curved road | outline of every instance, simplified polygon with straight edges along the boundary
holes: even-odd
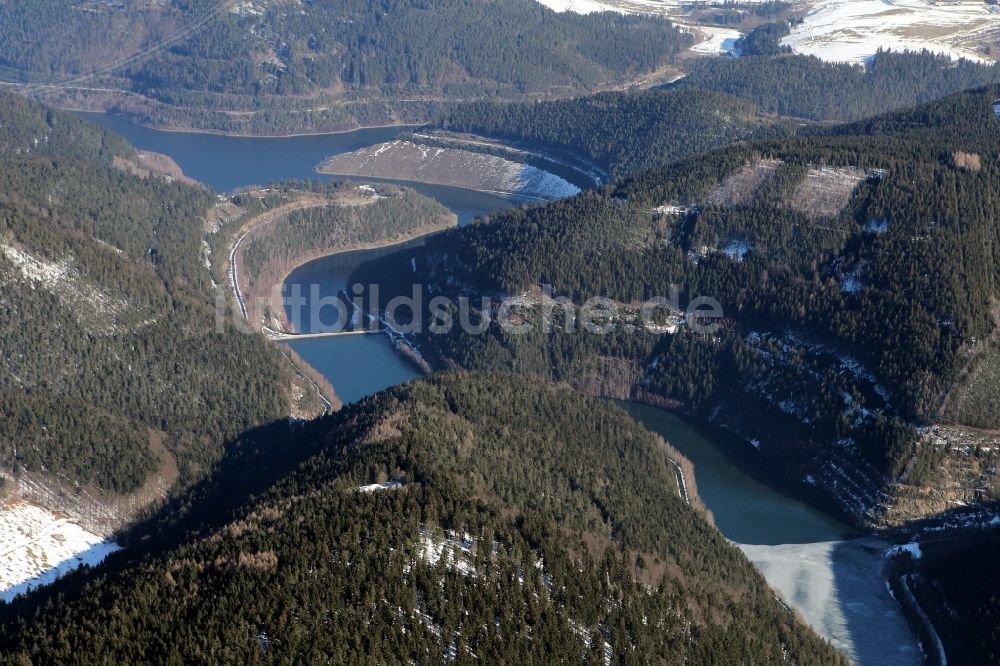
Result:
[[[248,236],[261,227],[271,224],[296,211],[305,209],[326,207],[333,204],[328,201],[320,201],[312,200],[307,203],[290,204],[269,212],[264,219],[256,223],[241,234],[231,248],[229,255],[229,273],[230,283],[245,321],[250,324],[248,312],[243,295],[240,289],[238,277],[238,271],[236,257],[243,242]]]
[[[314,200],[306,203],[287,205],[269,213],[264,219],[253,225],[240,235],[230,249],[229,258],[229,277],[231,287],[245,322],[252,326],[244,298],[239,286],[239,281],[236,257],[243,242],[251,233],[260,228],[283,218],[294,211],[329,206],[332,202],[325,201],[319,202]],[[325,413],[330,413],[334,411],[333,404],[323,393],[317,382],[300,371],[299,375],[308,381],[317,393],[324,406]],[[287,357],[291,363],[291,356],[282,352]]]

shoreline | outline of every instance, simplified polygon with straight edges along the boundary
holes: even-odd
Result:
[[[401,238],[396,237],[368,243],[357,244],[333,250],[323,250],[303,261],[296,261],[294,266],[283,275],[279,282],[270,288],[271,300],[277,295],[283,293],[289,277],[296,271],[312,262],[346,253],[370,251],[401,247],[421,240],[450,229],[457,228],[457,214],[451,213],[451,223],[447,225],[433,225],[419,228]],[[289,332],[295,334],[302,334],[295,330],[287,320],[287,316],[283,307],[278,309],[274,308],[275,303],[270,302],[271,309],[281,312],[281,324]]]
[[[230,262],[229,273],[232,283],[230,287],[239,302],[247,302],[249,298],[257,299],[280,317],[279,322],[283,329],[296,332],[288,320],[284,307],[278,307],[274,301],[283,291],[290,275],[307,264],[324,258],[352,252],[385,249],[416,242],[435,234],[458,226],[458,215],[450,212],[445,223],[421,227],[408,233],[367,243],[358,243],[317,251],[295,260],[279,281],[268,289],[268,294],[263,297],[242,293],[231,268],[240,260],[237,256],[241,242],[262,224],[267,224],[282,217],[270,218],[244,232],[230,249]],[[336,391],[336,387],[319,371],[299,356],[288,344],[295,340],[274,341],[267,339],[276,346],[289,362],[292,367],[317,393],[326,413],[337,411],[344,403]],[[264,332],[249,320],[249,308],[243,312],[247,322],[259,334]],[[322,384],[316,380],[317,376],[326,379]],[[306,207],[326,205],[315,202]]]
[[[176,126],[168,126],[145,122],[138,122],[130,116],[116,113],[109,109],[99,109],[57,105],[56,108],[67,113],[106,115],[110,117],[124,121],[149,130],[167,133],[207,135],[235,138],[256,139],[286,139],[291,138],[341,135],[366,130],[398,128],[415,130],[427,126],[431,119],[420,122],[399,122],[380,124],[360,125],[351,128],[309,131],[295,131],[285,134],[261,134]]]
[[[443,230],[443,229],[422,233],[416,232],[399,239],[355,245],[348,247],[341,247],[336,250],[317,253],[317,255],[305,261],[299,262],[284,275],[277,286],[276,293],[283,293],[289,277],[297,270],[311,262],[320,259],[352,252],[390,248],[397,246],[404,246],[408,243],[417,242]],[[805,497],[801,495],[802,488],[795,488],[801,492],[793,492],[784,484],[779,484],[780,490],[822,511],[830,513],[838,518],[844,518],[839,513],[830,511],[831,507],[825,503],[818,502],[816,497]],[[860,543],[864,540],[880,540],[886,537],[869,529],[859,529],[858,536],[845,537],[836,547],[837,551],[853,547],[846,545]],[[415,363],[424,373],[434,369],[424,367],[413,358],[413,352],[408,347],[405,338],[401,340],[393,340],[395,352],[407,360]],[[697,492],[697,471],[687,458],[681,454],[680,459],[682,466],[691,471],[690,478],[690,484],[694,490],[695,496],[701,499]],[[847,639],[855,646],[864,642],[863,637],[856,637],[854,631],[848,631],[845,636],[836,636],[842,640]],[[699,425],[719,427],[673,409],[668,409],[668,411],[682,417],[696,421]],[[772,589],[780,589],[765,573],[759,562],[753,561],[754,566],[764,575]],[[663,409],[664,405],[656,405],[638,396],[633,395],[628,399],[644,404]],[[912,632],[914,628],[900,607],[902,624]],[[831,565],[830,570],[831,580],[836,584],[838,580],[837,569]],[[809,545],[795,544],[785,544],[791,550],[807,548]],[[682,469],[679,475],[679,485],[687,483],[686,475]],[[755,547],[763,553],[769,552],[779,552],[770,547]],[[710,522],[714,522],[709,507],[704,507],[703,511],[708,518]],[[793,611],[805,616],[805,611],[796,604],[790,605],[797,610]],[[831,640],[836,635],[828,630],[822,634]],[[811,623],[815,628],[819,622],[813,617]],[[748,559],[752,559],[743,548],[740,549]],[[612,396],[602,395],[598,391],[597,396],[607,398]],[[315,371],[310,364],[305,363],[306,366]],[[898,601],[892,600],[894,604],[899,607]],[[846,646],[841,646],[839,650],[844,651]],[[850,617],[851,613],[845,610],[846,615]],[[280,311],[284,317],[284,308]],[[884,579],[883,575],[879,574],[880,578]],[[848,523],[853,527],[856,527],[852,523]],[[751,551],[755,548],[750,546]]]
[[[87,111],[79,110],[83,113],[103,113],[148,129],[168,133],[182,133],[252,139],[285,139],[303,137],[310,137],[340,135],[366,130],[397,128],[404,129],[408,128],[417,129],[426,126],[427,122],[421,123],[391,123],[385,124],[363,125],[347,129],[335,130],[324,130],[305,132],[295,132],[287,134],[261,134],[230,132],[216,130],[176,127],[167,127],[143,123],[138,123],[128,117],[112,113],[108,111]]]
[[[345,179],[359,178],[375,182],[386,182],[398,184],[414,183],[442,187],[446,187],[496,196],[502,198],[506,198],[528,204],[539,203],[547,203],[558,199],[529,195],[512,192],[484,189],[475,187],[424,179],[397,179],[367,176],[363,174],[327,171],[322,171],[322,165],[314,169],[315,173],[322,175]]]
[[[336,391],[336,387],[323,373],[309,363],[290,346],[294,339],[275,341],[269,339],[288,360],[292,367],[316,389],[320,400],[327,404],[327,415],[340,410],[345,404]],[[314,261],[347,253],[386,249],[416,242],[446,230],[457,226],[457,216],[453,214],[456,224],[425,232],[415,234],[408,238],[393,241],[379,242],[327,252],[296,265],[271,289],[272,297],[283,292],[289,276],[297,270]],[[418,363],[411,350],[402,348],[397,344],[393,344],[394,350],[417,367],[426,375],[433,371],[429,365]],[[294,329],[288,321],[286,311],[282,307],[277,309],[281,316],[282,327],[296,333]],[[323,378],[332,393],[328,397],[324,395],[313,375]],[[274,309],[274,303],[268,303]]]

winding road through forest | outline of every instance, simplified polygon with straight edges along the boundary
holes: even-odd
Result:
[[[256,230],[282,219],[293,212],[306,209],[323,207],[333,204],[328,200],[312,198],[285,205],[263,214],[254,220],[250,221],[247,226],[230,248],[228,271],[231,289],[238,305],[245,323],[252,326],[244,297],[239,285],[238,263],[237,259],[241,245]],[[324,413],[335,412],[333,403],[323,392],[317,382],[299,370],[299,376],[304,379],[313,387],[324,406]],[[295,365],[289,354],[282,352],[291,362]],[[287,336],[287,340],[297,336]],[[272,338],[268,335],[271,339],[278,340],[282,338]]]

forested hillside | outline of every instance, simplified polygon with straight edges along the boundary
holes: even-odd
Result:
[[[688,59],[683,64],[688,74],[669,86],[650,90],[607,93],[567,100],[530,103],[488,100],[456,105],[436,117],[434,127],[545,147],[556,154],[562,151],[591,160],[616,177],[629,176],[716,148],[744,141],[757,141],[817,131],[816,122],[856,120],[930,101],[976,86],[1000,82],[1000,66],[987,66],[964,61],[956,64],[947,58],[926,53],[885,53],[878,54],[867,68],[825,62],[813,57],[788,55]],[[764,52],[775,45],[783,32],[764,26],[749,33],[743,48]]]
[[[427,118],[428,106],[446,99],[501,95],[567,94],[625,81],[657,71],[694,40],[660,19],[604,14],[556,13],[531,0],[487,1],[443,0],[415,3],[398,0],[292,3],[275,0],[244,2],[205,0],[158,3],[84,3],[79,0],[34,0],[0,5],[0,23],[7,29],[0,50],[0,70],[8,80],[53,83],[65,87],[56,99],[116,108],[159,123],[271,134],[289,130],[325,129],[397,119]],[[67,31],[66,15],[73,16],[72,31]],[[53,88],[37,91],[51,96]]]
[[[240,286],[249,321],[256,327],[263,325],[274,330],[288,330],[303,326],[303,321],[287,321],[286,305],[281,302],[283,282],[293,270],[313,260],[333,253],[392,245],[455,226],[457,219],[446,207],[410,189],[384,184],[359,186],[346,181],[320,182],[291,182],[273,184],[264,190],[239,192],[230,202],[239,210],[212,236],[212,255],[226,259],[214,266],[219,280],[227,280],[229,251],[238,237],[243,237],[234,256],[237,263]]]
[[[157,544],[130,562],[126,551],[97,571],[72,574],[54,588],[0,609],[0,659],[74,663],[108,660],[120,663],[231,661],[242,663],[301,661],[314,663],[484,661],[495,663],[736,663],[843,664],[843,659],[786,611],[750,563],[680,497],[669,447],[612,405],[565,390],[508,376],[446,374],[395,388],[284,435],[286,441],[247,441],[244,448],[262,452],[252,467],[259,484],[238,488],[229,473],[207,481],[146,529]],[[283,457],[290,470],[269,481],[262,471]],[[170,523],[188,534],[170,544]]]
[[[986,664],[1000,662],[1000,555],[1000,534],[995,528],[982,533],[960,536],[949,541],[920,543],[920,558],[910,563],[901,562],[905,579],[921,609],[925,612],[939,635],[950,663],[967,664]]]
[[[483,334],[462,332],[456,324],[447,335],[425,331],[412,337],[421,354],[440,366],[513,369],[569,382],[588,391],[667,404],[719,422],[760,443],[761,449],[792,477],[819,486],[860,522],[879,522],[895,482],[925,483],[937,449],[918,445],[915,427],[945,417],[944,401],[996,358],[986,350],[994,333],[1000,203],[1000,121],[993,106],[999,92],[992,88],[957,95],[924,107],[806,137],[731,147],[648,172],[597,192],[539,207],[513,210],[433,239],[424,247],[364,267],[356,277],[362,283],[382,282],[385,304],[387,276],[396,275],[403,294],[419,281],[430,295],[471,296],[474,324],[484,310],[479,297],[523,294],[518,313],[544,310],[543,284],[579,306],[592,296],[610,298],[620,306],[614,331],[607,335],[544,329],[543,320],[529,316],[530,331],[518,335],[492,323]],[[671,284],[679,285],[681,310],[700,295],[718,299],[725,316],[716,335],[702,336],[690,327],[698,319],[675,312],[655,330],[642,326],[638,304],[653,297],[668,297]],[[996,427],[995,390],[964,392],[957,417],[980,427]]]
[[[636,93],[608,93],[568,100],[539,103],[479,102],[456,106],[435,123],[443,129],[479,134],[515,143],[524,142],[537,149],[537,144],[588,158],[614,177],[628,176],[721,146],[754,138],[771,138],[791,133],[791,126],[761,114],[755,104],[730,95],[698,90],[655,90]]]
[[[688,75],[675,84],[681,88],[725,92],[754,102],[764,111],[817,121],[851,121],[935,100],[960,91],[989,84],[1000,83],[1000,66],[979,64],[965,60],[956,62],[945,56],[928,53],[879,52],[864,66],[825,62],[815,57],[785,54],[724,59],[696,59],[686,66]]]
[[[278,352],[255,337],[239,334],[215,319],[215,295],[203,258],[204,217],[216,198],[204,188],[181,184],[162,174],[132,175],[141,157],[120,138],[71,116],[6,93],[0,95],[0,364],[0,466],[3,476],[27,474],[98,491],[130,492],[139,489],[155,472],[165,484],[195,480],[220,456],[224,439],[287,415],[293,372]]]

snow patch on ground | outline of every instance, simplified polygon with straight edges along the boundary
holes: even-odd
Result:
[[[866,223],[863,229],[865,233],[880,235],[887,233],[889,229],[889,221],[886,217],[880,220],[873,218]]]
[[[821,0],[808,12],[803,23],[796,25],[783,42],[798,53],[816,56],[824,60],[835,62],[864,63],[880,49],[898,51],[908,50],[917,51],[924,49],[956,59],[961,58],[989,62],[975,50],[979,43],[1000,36],[1000,7],[989,5],[981,0],[937,3],[932,0]]]
[[[23,502],[17,502],[0,508],[0,596],[5,602],[38,586],[51,583],[63,575],[85,564],[95,566],[112,553],[119,550],[118,546],[43,508]]]
[[[744,239],[735,238],[725,241],[720,247],[720,251],[732,260],[738,261],[742,261],[749,252],[751,248],[749,243]]]
[[[669,215],[686,215],[692,209],[675,204],[665,204],[653,209],[654,214]]]
[[[946,2],[931,0],[791,0],[797,11],[804,14],[803,22],[795,26],[783,42],[799,54],[814,55],[826,61],[863,64],[880,49],[898,51],[924,49],[951,57],[990,62],[978,50],[981,44],[996,42],[1000,35],[1000,7],[980,0],[961,0]],[[571,11],[583,14],[603,11],[664,16],[683,23],[688,9],[699,4],[713,4],[711,0],[596,0],[537,0],[556,11]],[[730,29],[707,26],[681,26],[711,36],[692,47],[693,51],[704,54],[731,52],[739,33]],[[749,0],[746,4],[763,0]]]
[[[82,323],[98,323],[104,332],[114,332],[116,320],[128,311],[128,303],[124,299],[116,297],[82,277],[70,258],[55,262],[36,257],[24,250],[14,246],[0,243],[0,255],[13,265],[23,280],[33,288],[40,287],[55,295]]]
[[[40,284],[48,288],[53,289],[72,274],[72,268],[70,262],[66,261],[55,263],[36,258],[30,254],[10,245],[0,244],[0,251],[19,271],[24,278],[30,282]]]
[[[244,0],[244,1],[235,3],[230,9],[231,13],[241,16],[262,16],[264,13],[264,6],[258,6],[253,2]]]
[[[371,493],[386,490],[393,490],[402,487],[402,484],[398,481],[386,481],[388,482],[365,485],[357,488],[357,492],[366,493]]]
[[[418,550],[418,558],[431,565],[435,565],[444,558],[445,567],[464,575],[475,573],[475,568],[471,559],[474,540],[468,533],[459,536],[456,532],[449,530],[444,538],[438,538],[431,535],[426,530],[422,530]]]
[[[865,286],[860,273],[860,268],[856,268],[855,270],[845,275],[841,285],[841,289],[844,293],[855,294],[863,290]]]
[[[621,9],[611,4],[600,2],[593,0],[539,0],[540,3],[557,12],[564,12],[569,11],[580,14],[585,14],[609,11],[621,11]]]
[[[699,54],[710,55],[720,54],[737,55],[736,50],[737,42],[743,37],[742,33],[734,29],[709,26],[693,26],[689,29],[701,36],[702,40],[691,47],[691,51]]]
[[[369,185],[362,185],[355,188],[359,191],[363,192],[368,195],[373,202],[375,201],[382,200],[387,198],[386,196],[381,194],[373,187]]]
[[[713,6],[721,4],[718,0],[538,0],[538,2],[558,12],[569,11],[584,14],[605,11],[614,11],[626,14],[640,14],[670,16],[684,13],[687,9],[700,5],[706,5]],[[739,4],[762,4],[771,0],[742,0]]]
[[[993,515],[991,508],[977,507],[971,511],[947,516],[947,519],[940,519],[932,526],[920,528],[919,532],[922,536],[964,529],[990,529],[1000,527],[1000,514]]]
[[[201,242],[202,247],[201,250],[203,265],[209,272],[209,279],[213,289],[214,290],[218,288],[217,282],[211,276],[212,267],[211,254],[212,254],[210,245],[204,238]]]

